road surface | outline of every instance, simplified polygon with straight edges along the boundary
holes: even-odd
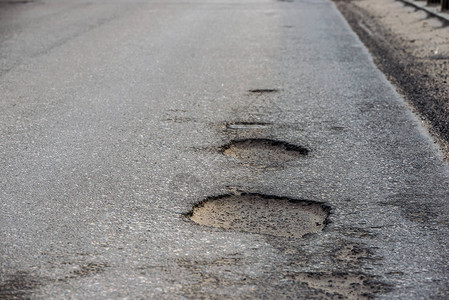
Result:
[[[106,0],[84,1],[45,0],[28,3],[0,3],[0,204],[0,233],[1,239],[0,298],[69,299],[153,298],[158,299],[292,298],[315,299],[345,297],[349,299],[447,299],[449,295],[448,244],[449,238],[449,168],[430,136],[381,72],[375,67],[369,54],[330,1],[216,0]],[[198,225],[188,217],[195,205],[207,200],[235,218],[229,229]],[[321,221],[305,235],[292,237],[290,228],[278,236],[279,228],[310,221],[285,215],[271,203],[278,200],[309,216],[314,208]],[[266,201],[253,215],[247,210]],[[270,234],[255,230],[270,225]],[[242,212],[250,219],[237,217]]]

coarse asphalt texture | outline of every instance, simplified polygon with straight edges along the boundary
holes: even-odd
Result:
[[[27,3],[0,3],[0,200],[0,298],[63,299],[227,299],[232,298],[293,299],[447,299],[449,295],[448,245],[449,237],[449,168],[437,146],[383,74],[375,66],[370,55],[330,0],[220,0],[172,0],[164,1],[120,0],[70,1],[44,0]],[[323,204],[330,209],[326,227],[301,239],[201,226],[185,217],[194,206],[208,198],[244,194],[263,195]],[[275,163],[263,154],[257,164],[223,154],[223,145],[250,139],[271,140],[308,149],[307,155]]]

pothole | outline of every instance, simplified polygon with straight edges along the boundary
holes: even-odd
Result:
[[[239,130],[241,129],[245,130],[263,129],[270,125],[271,125],[271,123],[259,122],[238,122],[234,123],[226,124],[226,128],[231,129]]]
[[[222,147],[222,152],[223,154],[237,159],[249,161],[253,163],[281,163],[296,159],[303,156],[308,155],[309,151],[307,148],[282,141],[267,139],[244,139],[240,140],[234,140]]]
[[[330,211],[329,207],[322,203],[308,200],[290,199],[292,198],[282,197],[251,193],[246,193],[239,195],[225,195],[209,198],[195,206],[186,216],[197,224],[205,226],[228,229],[253,233],[292,238],[301,238],[307,234],[322,231],[328,222],[327,219]]]
[[[249,91],[249,92],[254,93],[260,94],[265,93],[273,93],[278,92],[278,89],[252,89],[250,90]]]

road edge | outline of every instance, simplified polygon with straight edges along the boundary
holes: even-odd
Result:
[[[444,116],[436,103],[442,102],[440,97],[431,90],[433,78],[418,68],[420,63],[414,60],[412,56],[402,55],[401,50],[395,47],[397,38],[385,29],[380,26],[368,12],[351,4],[351,0],[347,1],[343,0],[332,0],[335,6],[364,45],[368,50],[372,57],[375,64],[392,84],[396,90],[404,99],[410,110],[414,113],[431,136],[434,142],[439,149],[445,161],[449,164],[449,116]]]

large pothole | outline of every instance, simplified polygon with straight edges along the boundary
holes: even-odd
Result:
[[[292,199],[285,197],[270,196],[260,194],[248,193],[239,195],[224,195],[217,197],[209,198],[195,206],[191,212],[187,214],[188,218],[200,225],[229,229],[253,233],[293,238],[302,238],[304,235],[321,231],[326,226],[330,208],[323,203],[307,200]]]
[[[303,156],[308,155],[309,151],[307,148],[282,141],[267,139],[244,139],[240,140],[234,140],[222,147],[222,153],[226,155],[237,159],[244,160],[254,163],[281,163],[296,159]]]

